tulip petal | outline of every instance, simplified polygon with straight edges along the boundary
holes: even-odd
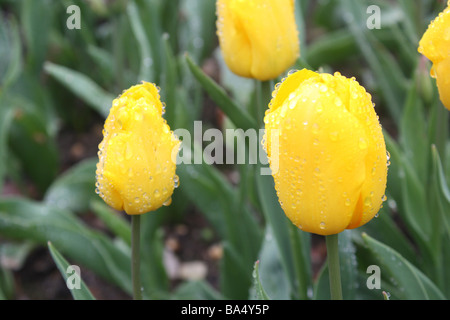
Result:
[[[445,107],[450,110],[450,78],[449,74],[450,70],[450,57],[448,57],[441,61],[434,64],[433,67],[439,92],[440,99]]]
[[[386,151],[382,132],[369,95],[354,79],[347,79],[336,72],[335,76],[303,70],[289,76],[274,93],[274,97],[265,118],[266,127],[265,146],[273,173],[278,196],[284,212],[295,225],[305,231],[325,235],[338,233],[347,228],[355,228],[369,221],[379,211],[386,184]],[[271,144],[273,139],[271,136],[274,130],[279,130],[278,154]]]
[[[299,55],[299,46],[298,33],[295,22],[294,9],[294,0],[249,0],[245,1],[239,0],[218,0],[217,5],[217,12],[218,18],[217,27],[220,44],[225,61],[231,70],[240,76],[262,80],[269,80],[277,77],[295,62]]]
[[[100,196],[112,207],[118,210],[122,210],[131,215],[153,211],[165,204],[169,204],[171,196],[175,187],[175,176],[176,165],[172,158],[173,152],[179,145],[179,141],[175,138],[166,122],[162,117],[163,106],[159,99],[158,89],[152,84],[144,83],[141,85],[135,86],[126,91],[118,98],[114,100],[112,109],[105,123],[104,138],[99,147],[99,162],[97,166],[97,186]]]

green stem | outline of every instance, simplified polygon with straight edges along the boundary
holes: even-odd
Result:
[[[131,219],[132,227],[132,278],[133,292],[133,296],[135,300],[142,300],[142,295],[140,275],[140,215],[132,215]]]
[[[265,81],[255,80],[256,100],[256,110],[255,115],[257,122],[259,128],[263,125],[263,121],[266,109],[267,109],[271,99],[273,87],[271,80]]]
[[[339,258],[338,235],[339,234],[330,235],[326,236],[327,257],[328,261],[329,277],[331,297],[332,300],[342,300],[342,293],[340,271]]]

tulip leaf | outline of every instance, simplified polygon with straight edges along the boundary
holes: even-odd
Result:
[[[361,1],[349,0],[344,0],[340,2],[343,12],[346,12],[347,18],[345,20],[359,47],[360,51],[367,61],[373,73],[377,83],[380,87],[380,91],[385,101],[393,120],[401,119],[401,115],[404,96],[404,87],[406,83],[404,76],[398,65],[392,56],[374,36],[366,26],[365,14],[366,8]]]
[[[427,215],[427,202],[425,190],[415,171],[412,167],[408,159],[403,157],[402,166],[403,172],[401,180],[401,185],[403,209],[401,213],[406,222],[414,233],[417,240],[426,244],[430,239],[432,231],[433,232],[430,221]]]
[[[440,216],[439,220],[441,225],[444,226],[448,236],[450,236],[450,190],[447,183],[446,177],[439,154],[437,149],[433,145],[432,150],[433,162],[433,166],[434,176],[433,181],[435,185],[433,187],[434,195],[437,199],[438,203],[438,209]]]
[[[346,30],[339,30],[325,34],[317,39],[312,43],[310,45],[305,55],[305,59],[313,68],[318,69],[324,65],[337,63],[355,55],[356,51],[358,48],[353,35]]]
[[[215,48],[216,38],[216,33],[210,31],[215,29],[216,19],[216,1],[190,0],[182,0],[180,3],[180,10],[185,18],[186,22],[183,27],[179,29],[178,35],[180,44],[183,51],[189,52],[196,61],[202,61],[210,56],[212,48]]]
[[[54,246],[51,242],[48,242],[48,248],[54,261],[58,268],[62,276],[67,283],[69,276],[74,275],[73,273],[68,273],[67,270],[69,270],[70,265],[68,262]],[[81,275],[78,275],[79,279],[79,283],[74,282],[74,288],[67,287],[70,289],[72,296],[75,300],[96,300],[92,294],[87,286],[81,278]],[[75,286],[79,284],[79,287]]]
[[[171,295],[171,299],[182,300],[222,300],[225,298],[221,294],[214,289],[208,282],[201,280],[203,281],[188,281],[183,283],[178,286],[175,292]]]
[[[286,273],[285,268],[282,264],[283,262],[280,256],[280,251],[270,225],[267,225],[263,243],[257,261],[254,266],[253,277],[253,291],[257,298],[266,300],[270,298],[274,300],[282,300],[291,299],[294,294],[294,286]]]
[[[417,76],[414,81],[411,81],[407,99],[405,104],[402,118],[400,124],[400,142],[403,148],[404,156],[409,159],[418,177],[422,181],[426,181],[427,173],[428,152],[423,152],[423,150],[427,149],[428,141],[426,128],[424,124],[425,115],[422,101],[417,90]]]
[[[130,246],[131,246],[131,231],[129,223],[121,216],[115,211],[108,206],[99,198],[90,202],[90,207],[97,217],[99,217],[112,232]]]
[[[244,130],[256,128],[256,123],[254,120],[244,108],[237,105],[228,95],[223,88],[219,86],[216,82],[204,73],[186,53],[186,60],[190,70],[205,90],[215,102],[222,111],[228,116],[235,126]]]
[[[64,255],[91,270],[103,278],[115,284],[127,292],[131,293],[130,263],[130,252],[115,246],[111,239],[102,233],[88,228],[82,223],[69,211],[19,197],[0,200],[0,233],[4,236],[16,239],[26,239],[45,246],[49,241],[59,248]]]
[[[97,158],[91,158],[82,161],[60,175],[48,188],[44,197],[44,202],[59,208],[70,210],[74,212],[83,213],[89,209],[89,201],[94,198],[99,198],[95,193],[95,174]]]
[[[13,120],[14,113],[12,108],[7,107],[6,108],[2,102],[4,96],[0,92],[0,105],[2,105],[2,108],[0,108],[0,163],[3,165],[0,165],[0,194],[3,187],[4,177],[7,173],[7,169],[5,165],[7,163],[6,158],[7,160],[8,146],[8,137],[9,129]]]
[[[376,234],[378,239],[387,245],[391,247],[403,255],[406,259],[411,260],[416,257],[416,253],[409,240],[395,222],[394,219],[394,215],[391,211],[388,205],[384,205],[380,210],[376,217],[366,224],[358,229],[369,234]],[[389,201],[396,201],[391,199]]]
[[[114,97],[113,95],[107,92],[98,85],[91,79],[85,75],[77,71],[47,61],[44,65],[44,70],[57,80],[69,90],[85,102],[96,111],[105,118],[108,116]]]
[[[151,67],[152,63],[152,56],[151,47],[142,21],[139,13],[137,4],[133,1],[128,3],[127,12],[134,36],[135,36],[137,45],[140,52],[141,61],[140,62],[140,69],[138,79],[138,81],[154,81]],[[151,23],[154,19],[150,19]]]
[[[177,118],[175,117],[177,109],[177,80],[178,76],[177,67],[177,62],[170,44],[170,38],[169,34],[164,34],[162,38],[164,53],[164,63],[165,79],[164,77],[165,84],[162,88],[162,98],[165,102],[168,107],[165,110],[165,118],[170,126],[173,127]]]
[[[17,79],[20,74],[22,67],[21,58],[22,56],[21,41],[17,22],[12,16],[11,19],[1,19],[0,23],[0,87],[4,93],[5,89]]]
[[[257,173],[255,183],[257,190],[262,212],[267,222],[270,226],[272,235],[278,249],[284,271],[289,280],[291,294],[296,295],[297,291],[301,293],[301,297],[305,299],[309,285],[309,281],[311,273],[309,255],[307,254],[309,245],[309,234],[303,233],[299,234],[294,230],[290,229],[290,224],[292,224],[285,215],[278,201],[275,191],[274,182],[271,175],[264,175]],[[295,268],[299,268],[303,271],[297,274]]]
[[[44,192],[56,177],[59,165],[59,156],[55,139],[48,133],[46,120],[42,118],[42,114],[39,115],[38,106],[23,99],[12,99],[11,102],[20,104],[21,108],[17,108],[14,120],[10,126],[9,134],[10,148],[11,153],[14,153],[19,160],[23,169],[29,176],[40,192]],[[36,161],[36,155],[39,155],[39,161]],[[21,143],[13,143],[19,141]]]
[[[427,299],[427,300],[446,299],[442,293],[432,281],[428,278],[418,269],[397,252],[389,247],[366,234],[363,234],[362,237],[367,247],[374,257],[376,265],[380,268],[381,276],[384,280],[392,285],[392,291],[390,291],[392,299],[422,300]]]
[[[0,265],[0,300],[10,300],[14,298],[14,291],[15,287],[14,278],[12,271],[3,267],[4,266]]]
[[[254,265],[253,278],[254,284],[254,289],[256,294],[256,298],[259,300],[270,300],[270,298],[265,291],[261,283],[259,273],[259,261],[256,261]],[[272,274],[271,274],[272,276],[274,275]]]
[[[26,62],[28,68],[37,73],[41,68],[46,56],[48,48],[47,46],[50,38],[53,15],[54,11],[49,9],[51,2],[50,0],[45,0],[40,3],[32,0],[20,1],[20,17],[25,43],[27,49]]]
[[[221,266],[221,276],[222,291],[225,297],[242,299],[251,284],[251,279],[252,266],[260,249],[262,233],[259,225],[246,203],[241,201],[236,189],[226,180],[218,169],[205,163],[202,157],[202,163],[193,164],[184,163],[177,166],[177,173],[180,178],[180,188],[200,210],[205,216],[224,241],[224,255]],[[194,152],[199,148],[193,147]]]

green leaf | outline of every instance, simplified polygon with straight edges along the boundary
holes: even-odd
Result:
[[[196,61],[200,62],[209,57],[212,49],[215,48],[216,40],[216,33],[210,31],[215,29],[215,24],[217,18],[215,14],[216,10],[216,5],[215,1],[191,0],[180,0],[180,10],[183,14],[185,21],[181,29],[179,28],[178,34],[181,50],[183,52],[189,52]]]
[[[47,61],[44,65],[44,70],[58,81],[74,94],[85,102],[96,111],[105,118],[108,116],[114,96],[103,89],[91,79],[87,76],[77,71]]]
[[[253,278],[255,291],[256,293],[256,298],[259,300],[270,300],[269,296],[268,296],[263,287],[260,280],[259,273],[259,261],[256,261],[254,265]]]
[[[14,278],[13,273],[9,270],[5,268],[0,265],[0,300],[6,300],[13,299],[14,297],[14,293],[15,289],[14,284]]]
[[[0,265],[12,270],[17,270],[21,269],[31,251],[36,247],[35,243],[28,241],[23,241],[19,242],[6,242],[5,244],[3,241],[0,247]]]
[[[82,161],[57,177],[48,188],[44,197],[44,202],[62,209],[67,209],[73,211],[73,212],[84,213],[88,210],[91,199],[95,199],[99,198],[95,193],[95,174],[97,158],[91,158]]]
[[[394,291],[390,292],[392,299],[419,300],[426,300],[446,299],[442,293],[432,281],[428,278],[418,269],[397,252],[364,233],[362,236],[366,245],[373,255],[375,260],[381,271],[381,277],[392,285]]]
[[[412,246],[410,241],[394,220],[396,213],[391,212],[389,205],[384,205],[380,210],[377,216],[368,223],[357,229],[366,233],[376,235],[377,239],[389,246],[403,255],[406,259],[411,260],[416,258],[416,251]],[[395,200],[387,200],[391,202]]]
[[[134,36],[135,36],[137,45],[140,52],[140,70],[138,78],[138,81],[154,81],[152,71],[151,65],[153,60],[150,43],[149,43],[147,35],[138,10],[138,7],[134,1],[129,1],[127,8],[127,12],[130,22]]]
[[[18,25],[14,18],[10,18],[9,21],[1,16],[0,23],[0,87],[2,91],[15,81],[20,74],[22,67],[22,55],[21,42]]]
[[[439,221],[444,227],[446,231],[448,236],[450,236],[450,190],[447,183],[446,177],[439,154],[437,149],[433,145],[432,149],[433,165],[434,166],[433,171],[434,177],[433,181],[435,185],[433,191],[435,191],[438,203],[438,207],[440,215]]]
[[[401,179],[401,185],[403,210],[400,213],[413,232],[416,239],[417,240],[425,243],[430,240],[432,231],[431,223],[426,213],[427,211],[427,200],[424,185],[419,179],[416,172],[412,167],[408,159],[403,158],[402,166],[403,172]]]
[[[190,57],[186,53],[186,60],[190,70],[205,90],[227,116],[228,116],[235,126],[244,130],[256,128],[256,123],[254,120],[242,106],[238,106],[227,94],[224,89],[208,76],[194,63]]]
[[[23,105],[23,109],[16,109],[14,120],[10,126],[9,134],[9,138],[10,151],[16,155],[20,160],[23,171],[29,176],[40,192],[44,192],[48,187],[56,176],[59,168],[59,155],[54,137],[49,134],[45,126],[47,125],[36,111],[36,105],[32,104],[30,105]],[[36,155],[39,155],[39,161],[36,161]],[[13,103],[22,100],[12,100]]]
[[[31,0],[21,1],[21,9],[20,16],[27,48],[27,67],[31,67],[31,70],[35,72],[40,71],[41,68],[46,56],[48,48],[48,43],[51,32],[50,33],[54,10],[55,6],[52,6],[50,0],[45,0],[38,2]]]
[[[204,281],[188,281],[181,284],[177,287],[175,292],[170,296],[170,299],[181,300],[222,300],[225,298],[208,283]]]
[[[162,98],[165,102],[168,107],[165,110],[165,118],[170,126],[173,127],[178,119],[179,112],[177,103],[177,80],[179,77],[177,67],[177,61],[173,53],[173,51],[170,45],[170,37],[168,34],[164,34],[162,38],[163,43],[164,55],[164,73],[162,77],[164,77],[164,85],[161,89],[162,94]]]
[[[220,262],[221,277],[220,278],[220,286],[222,294],[228,299],[233,299],[244,300],[248,299],[248,296],[252,283],[251,277],[252,273],[252,267],[247,264],[244,260],[245,257],[238,248],[232,246],[229,241],[225,241],[223,247],[223,256]]]
[[[0,194],[3,188],[4,178],[7,173],[7,167],[6,167],[8,152],[8,139],[9,129],[13,120],[14,110],[11,108],[6,106],[2,103],[4,95],[0,94],[0,105],[3,105],[0,109],[0,164],[1,162],[0,169]]]
[[[267,223],[271,227],[271,231],[278,249],[284,271],[289,280],[291,295],[296,296],[299,291],[302,298],[306,298],[308,288],[310,284],[311,275],[309,254],[309,235],[303,232],[299,234],[290,229],[290,222],[285,215],[278,201],[275,190],[273,179],[271,175],[263,175],[257,172],[255,176],[255,183],[257,190],[262,212]]]
[[[3,236],[21,240],[29,240],[44,245],[50,240],[64,255],[95,272],[99,276],[121,288],[126,292],[131,293],[130,260],[131,251],[121,247],[117,247],[110,238],[100,232],[88,228],[82,223],[69,211],[32,201],[21,197],[16,198],[0,199],[0,232]]]
[[[112,233],[117,236],[130,246],[131,244],[131,231],[129,222],[123,218],[123,216],[119,214],[107,205],[99,198],[95,200],[93,199],[90,203],[90,207],[97,217],[101,219]]]
[[[245,202],[241,200],[237,191],[225,178],[217,168],[206,163],[202,157],[201,162],[196,164],[183,163],[177,166],[177,173],[180,178],[180,191],[186,194],[205,216],[217,232],[220,238],[224,240],[224,257],[221,262],[221,281],[223,294],[229,298],[244,299],[251,284],[251,279],[252,266],[260,249],[262,234],[259,224]],[[198,149],[194,146],[193,151],[200,153]]]
[[[428,148],[427,127],[426,129],[424,119],[426,119],[423,104],[417,89],[417,81],[411,81],[408,92],[407,100],[403,109],[403,113],[400,125],[400,132],[399,136],[404,155],[408,159],[409,159],[420,181],[426,181],[427,174],[428,152],[423,152]]]
[[[337,30],[323,35],[310,44],[305,56],[305,60],[314,68],[317,69],[327,64],[332,64],[340,62],[354,56],[358,49],[354,36],[346,30]]]
[[[294,287],[287,275],[280,256],[280,251],[270,225],[267,225],[264,238],[258,258],[258,261],[254,264],[253,279],[253,285],[252,289],[258,300],[261,299],[265,296],[270,296],[271,299],[276,300],[287,300],[292,298]]]
[[[380,88],[380,92],[386,102],[387,109],[396,123],[401,117],[402,108],[404,96],[404,90],[406,83],[405,78],[397,63],[393,57],[379,41],[375,38],[371,32],[366,26],[365,14],[366,8],[361,1],[349,0],[344,0],[339,2],[347,17],[345,20],[350,31],[353,35],[359,47],[361,53],[368,63],[376,81]]]
[[[62,276],[67,283],[69,277],[67,271],[70,265],[67,261],[59,252],[53,245],[51,242],[48,242],[48,248],[54,261],[58,268]],[[80,277],[79,281],[80,287],[78,288],[74,287],[73,289],[70,289],[72,296],[75,300],[95,300],[95,299],[91,292],[82,279],[81,280],[81,275],[77,275]]]

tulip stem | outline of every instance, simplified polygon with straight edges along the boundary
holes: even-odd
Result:
[[[331,300],[342,300],[342,293],[340,272],[339,255],[338,238],[338,234],[333,234],[335,235],[330,235],[326,236],[327,257],[328,261],[329,278],[330,286]]]
[[[133,297],[136,300],[142,300],[142,293],[140,275],[140,215],[131,215],[132,233],[132,275]]]
[[[268,107],[271,97],[273,88],[272,87],[272,81],[268,80],[269,81],[261,81],[255,79],[256,99],[256,110],[255,114],[258,126],[262,125],[264,117],[265,111]]]

